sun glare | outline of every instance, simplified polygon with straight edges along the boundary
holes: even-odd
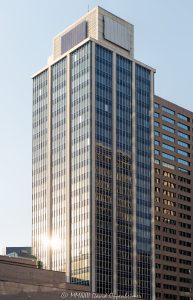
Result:
[[[46,237],[43,237],[42,240],[43,244],[45,248],[50,247],[54,250],[55,250],[59,249],[61,245],[61,241],[59,237],[55,236],[50,239]]]

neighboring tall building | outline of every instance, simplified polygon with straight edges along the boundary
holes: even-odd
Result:
[[[134,30],[132,25],[98,6],[54,38],[52,55],[48,61],[48,65],[33,76],[33,229],[32,234],[33,254],[43,261],[48,269],[64,271],[69,282],[90,285],[92,291],[102,293],[113,293],[121,295],[138,295],[145,299],[154,299],[154,186],[153,125],[154,69],[134,59]]]
[[[156,300],[162,300],[170,299],[175,300],[193,300],[193,294],[192,284],[193,274],[193,219],[192,215],[193,207],[193,113],[172,103],[155,96],[155,101],[154,105],[155,111],[154,117],[155,135],[155,251],[156,273]]]

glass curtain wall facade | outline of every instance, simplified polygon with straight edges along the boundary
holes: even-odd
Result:
[[[117,293],[120,295],[133,295],[134,291],[133,282],[133,272],[136,272],[137,279],[136,290],[138,295],[145,299],[151,299],[152,295],[152,265],[151,261],[152,249],[152,226],[151,222],[152,218],[151,209],[152,209],[151,160],[151,106],[151,79],[149,70],[139,65],[135,64],[135,91],[136,97],[135,101],[136,125],[136,162],[132,156],[132,135],[133,133],[132,122],[133,113],[132,108],[132,61],[129,60],[119,55],[116,55],[116,74],[113,74],[113,56],[112,52],[96,44],[96,279],[97,292],[104,293],[110,293],[113,289],[113,275],[117,277]],[[134,215],[132,187],[134,174],[132,172],[132,164],[136,164],[136,237],[133,236]],[[116,249],[113,248],[113,210],[116,210]],[[113,101],[116,101],[116,137],[113,136]],[[116,174],[113,174],[113,140],[116,139]],[[137,269],[134,270],[133,259],[133,244],[135,239],[136,241],[137,254],[136,263]],[[116,207],[113,206],[113,176],[116,176]],[[116,275],[114,273],[113,258],[114,254],[116,256],[117,266]],[[116,99],[113,98],[113,83],[116,84]],[[112,80],[116,77],[116,81]]]
[[[46,267],[48,263],[48,259],[47,250],[44,246],[42,242],[42,237],[47,236],[47,170],[47,163],[48,123],[48,71],[46,70],[33,79],[33,117],[32,140],[32,244],[33,250],[37,257],[41,257],[45,267]]]
[[[96,44],[96,118],[96,176],[96,280],[97,292],[102,293],[111,293],[112,289],[113,268],[112,265],[112,215],[113,211],[112,196],[112,52]]]
[[[119,54],[90,40],[69,53],[57,62],[50,66],[48,70],[34,78],[33,180],[33,241],[34,253],[45,262],[51,260],[52,269],[66,272],[70,282],[90,286],[92,291],[105,294],[115,292],[119,295],[139,295],[145,299],[152,299],[151,288],[152,280],[151,275],[153,267],[151,263],[152,251],[152,236],[151,211],[152,207],[151,180],[151,119],[150,115],[151,89],[151,71],[124,57]],[[47,223],[50,227],[52,244],[44,246],[42,237],[47,236]],[[46,205],[50,200],[51,214],[51,223],[47,222],[47,214]],[[48,102],[51,108],[50,127],[47,120],[49,113],[47,108]],[[49,193],[49,175],[51,179],[51,188],[50,199],[46,193]],[[136,199],[133,193],[134,180],[136,184]],[[49,154],[48,138],[51,139],[51,151]],[[94,260],[95,278],[91,277]],[[91,189],[94,175],[95,189]],[[69,174],[70,185],[66,183]],[[133,170],[136,165],[136,175]],[[48,153],[51,157],[49,166],[49,160]],[[136,232],[132,229],[135,224]],[[133,278],[136,273],[136,282]],[[134,247],[136,243],[137,254]],[[95,160],[91,161],[94,154]],[[50,135],[47,128],[51,130]],[[50,76],[48,81],[48,72]]]
[[[91,42],[83,46],[72,53],[71,58],[71,137],[71,270],[72,282],[76,283],[89,285],[90,273],[90,241],[91,237],[90,232],[90,202],[91,198],[90,194],[91,186],[91,145],[90,140],[91,130]]]
[[[116,251],[117,255],[117,289],[119,294],[124,294],[127,292],[130,296],[133,292],[133,271],[132,262],[133,258],[132,253],[132,179],[132,62],[118,55],[116,62],[116,168],[117,174],[116,185],[116,199],[117,221],[117,247]]]
[[[152,169],[151,160],[151,129],[150,108],[151,110],[150,91],[151,87],[150,82],[150,71],[136,64],[135,75],[136,73],[136,149],[136,210],[137,254],[137,280],[138,284],[137,293],[143,297],[141,298],[150,299],[151,297],[151,252],[152,254],[151,245],[151,218],[152,220],[151,209],[152,205],[151,200],[151,167]]]
[[[52,191],[52,234],[53,238],[52,243],[56,245],[52,250],[52,268],[55,270],[66,271],[66,218],[65,214],[66,206],[65,183],[66,153],[65,148],[66,126],[65,118],[66,108],[66,59],[62,59],[57,63],[52,66],[51,71],[52,93],[52,110],[51,114],[52,114],[51,146],[52,148],[51,165],[52,181],[51,179]]]

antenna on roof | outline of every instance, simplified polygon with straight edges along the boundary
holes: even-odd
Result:
[[[88,13],[89,11],[89,3],[88,5]]]

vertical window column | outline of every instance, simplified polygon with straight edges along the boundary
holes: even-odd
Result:
[[[52,145],[51,156],[52,154],[51,163],[52,185],[51,191],[52,195],[52,270],[62,271],[66,272],[66,218],[65,214],[66,206],[65,181],[65,173],[66,165],[65,167],[66,155],[65,147],[66,129],[66,61],[66,57],[51,66],[52,86],[52,130],[51,135],[52,141]]]
[[[51,152],[52,146],[52,103],[51,105],[52,98],[51,91],[52,87],[51,74],[51,67],[49,67],[48,72],[48,143],[47,154],[48,152],[47,159],[48,170],[47,191],[47,234],[46,238],[48,242],[47,245],[47,263],[48,269],[52,270],[52,247],[51,243],[52,237],[52,195],[51,191],[52,183],[51,164],[52,156]]]
[[[95,80],[96,86],[96,151],[96,174],[95,172],[96,180],[96,286],[96,291],[103,294],[112,292],[113,288],[113,231],[112,223],[113,217],[113,196],[112,192],[113,188],[112,186],[113,182],[112,143],[112,95],[113,91],[112,86],[112,52],[106,48],[96,45],[96,55],[95,53],[96,61],[96,76]]]
[[[113,194],[113,221],[112,219],[113,225],[113,292],[116,296],[117,294],[117,218],[116,213],[117,209],[116,204],[116,180],[117,176],[116,165],[117,164],[116,157],[116,106],[116,54],[114,51],[113,55],[113,59],[112,64],[113,64],[113,68],[112,72],[113,76],[112,80],[113,84],[112,105],[112,139],[113,141],[112,150],[113,162],[112,160],[113,166]]]
[[[39,258],[43,263],[45,268],[49,268],[48,261],[48,248],[46,247],[47,231],[47,192],[48,170],[48,154],[47,150],[48,142],[48,69],[47,69],[33,78],[33,114],[32,149],[32,242],[33,254]]]
[[[116,227],[117,267],[117,295],[133,295],[133,257],[132,234],[132,220],[133,216],[132,211],[132,62],[124,57],[117,55],[116,66],[116,152],[114,155],[116,158],[116,203],[114,209],[116,209]]]
[[[66,278],[67,282],[71,282],[71,208],[70,210],[71,204],[71,175],[70,177],[71,171],[70,165],[71,159],[71,125],[70,127],[71,119],[71,109],[70,104],[71,98],[70,94],[71,80],[71,67],[70,54],[68,54],[67,57],[67,67],[66,65],[67,72],[66,83],[67,81],[66,100],[66,174],[65,178],[66,182],[66,187],[65,191],[66,195]]]
[[[90,259],[91,251],[90,247],[91,243],[90,225],[91,173],[91,143],[90,139],[91,119],[91,43],[89,42],[76,50],[71,55],[71,99],[70,116],[71,120],[70,124],[71,132],[71,163],[70,167],[71,185],[71,235],[71,282],[84,285],[89,285],[90,281]]]
[[[95,93],[96,95],[95,84],[95,76],[96,78],[95,69],[95,49],[96,45],[93,41],[92,44],[92,50],[91,48],[92,54],[91,71],[92,85],[91,98],[92,96],[91,107],[91,175],[92,179],[91,186],[91,224],[91,235],[92,233],[91,240],[91,284],[92,292],[95,293],[96,291],[96,194],[95,189],[96,189],[95,185],[96,159],[96,155],[95,151],[96,147],[96,137],[95,139],[96,131],[96,126],[95,113],[96,107],[95,109],[96,104]]]
[[[136,166],[136,142],[137,144],[136,137],[137,137],[136,132],[136,67],[135,62],[132,62],[132,179],[133,177],[132,186],[132,201],[133,199],[132,206],[133,221],[132,226],[133,231],[132,233],[133,239],[132,237],[133,264],[133,296],[136,297],[137,295],[137,244],[136,240],[137,238],[137,234],[136,221],[137,223],[136,216],[136,201],[137,203],[136,186],[137,183],[136,178],[136,171],[137,173]]]
[[[136,145],[135,149],[136,153],[136,211],[137,247],[137,294],[142,296],[142,298],[151,299],[152,291],[152,262],[151,258],[152,254],[152,220],[152,209],[151,172],[152,168],[151,163],[151,123],[151,81],[150,70],[149,70],[137,64],[135,70],[136,88]]]

